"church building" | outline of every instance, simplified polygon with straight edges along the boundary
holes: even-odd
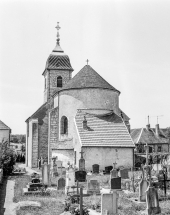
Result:
[[[107,166],[111,166],[115,161],[118,166],[133,167],[134,148],[134,144],[129,133],[130,129],[129,118],[119,107],[119,100],[120,92],[111,85],[98,74],[88,63],[72,78],[73,69],[70,62],[69,56],[65,54],[60,45],[59,31],[60,27],[57,24],[57,40],[56,45],[52,52],[49,56],[46,63],[45,69],[42,75],[44,76],[44,104],[26,120],[27,126],[26,159],[26,165],[30,167],[37,167],[39,158],[41,157],[51,163],[51,160],[54,156],[63,161],[63,166],[67,166],[68,161],[76,167],[78,167],[82,151],[85,162],[86,170],[91,170],[93,164],[99,164],[102,171]]]

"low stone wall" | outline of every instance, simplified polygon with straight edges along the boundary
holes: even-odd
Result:
[[[2,183],[3,175],[3,169],[0,169],[0,183]]]

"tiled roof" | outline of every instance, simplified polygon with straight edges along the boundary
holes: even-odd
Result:
[[[116,89],[100,76],[91,66],[87,65],[86,65],[65,85],[65,87],[60,90],[60,91],[68,89],[74,89],[91,88],[96,88],[109,89],[117,92],[119,93],[121,92]]]
[[[160,133],[158,137],[157,134],[156,136],[155,129],[151,129],[151,127],[148,131],[146,128],[141,128],[139,129],[133,129],[131,132],[131,136],[135,144],[137,143],[141,143],[146,144],[146,143],[150,144],[165,143],[169,143],[169,141],[161,130],[162,129],[159,129]]]
[[[134,147],[134,144],[126,127],[126,126],[120,117],[113,112],[106,114],[102,115],[96,114],[93,111],[93,114],[88,113],[88,110],[78,110],[78,111],[75,118],[77,127],[81,142],[82,146],[100,146],[121,147]],[[87,122],[87,128],[83,128],[83,123],[84,117],[86,118]]]
[[[54,55],[52,54],[48,57],[46,65],[46,69],[51,69],[64,70],[68,70],[73,71],[73,69],[70,63],[69,57],[66,55]]]
[[[4,123],[0,120],[0,130],[10,130],[10,128]]]

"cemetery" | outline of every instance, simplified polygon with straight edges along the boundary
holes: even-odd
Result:
[[[35,210],[35,205],[27,207],[20,207],[17,211],[17,215],[30,213],[31,214],[78,214],[83,215],[94,214],[98,215],[111,214],[135,214],[170,214],[170,188],[169,167],[162,166],[162,169],[156,172],[148,163],[148,159],[145,165],[142,165],[140,170],[134,172],[132,167],[117,166],[116,162],[111,166],[105,167],[104,171],[101,171],[98,164],[93,165],[92,172],[86,172],[85,161],[82,155],[79,164],[79,169],[75,169],[69,162],[67,168],[62,166],[62,161],[58,160],[57,157],[53,157],[51,166],[45,162],[41,167],[39,173],[32,173],[31,175],[21,174],[11,176],[16,180],[14,202],[16,202],[20,205],[25,205],[27,201],[35,202],[39,205]],[[19,168],[15,170],[19,172]]]

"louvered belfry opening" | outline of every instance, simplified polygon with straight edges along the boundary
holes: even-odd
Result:
[[[62,116],[61,121],[61,134],[68,134],[68,120],[66,116]]]
[[[57,78],[57,87],[62,87],[62,78],[63,77],[59,76]]]

